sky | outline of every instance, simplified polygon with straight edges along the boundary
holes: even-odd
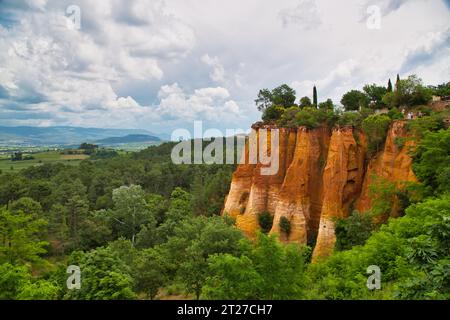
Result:
[[[450,80],[450,0],[221,0],[105,0],[99,1],[77,0],[0,0],[0,125],[15,126],[21,125],[48,126],[63,125],[108,128],[137,128],[168,134],[179,128],[193,129],[193,121],[203,121],[204,128],[231,129],[246,129],[261,116],[253,102],[261,88],[272,88],[285,83],[296,89],[298,98],[312,95],[312,87],[316,84],[320,101],[330,98],[338,104],[343,93],[352,89],[360,89],[367,83],[387,84],[389,78],[395,79],[397,72],[403,77],[416,73],[427,84],[439,84]]]

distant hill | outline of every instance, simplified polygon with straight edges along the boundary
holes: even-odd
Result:
[[[114,137],[124,137],[129,135],[134,136],[139,135],[144,136],[150,136],[164,140],[164,136],[158,137],[158,135],[146,130],[138,129],[112,129],[90,128],[62,126],[48,127],[34,127],[28,126],[10,127],[0,126],[0,144],[7,145],[76,145],[85,142],[95,142],[104,139]]]
[[[149,135],[135,134],[132,134],[121,137],[112,137],[99,140],[96,141],[97,144],[104,145],[120,144],[127,143],[136,143],[155,142],[160,141],[162,140],[158,137]]]

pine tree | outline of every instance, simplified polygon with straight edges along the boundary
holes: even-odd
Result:
[[[314,87],[313,90],[313,104],[316,109],[318,105],[318,103],[317,90],[315,85]]]
[[[388,83],[387,92],[392,92],[392,88],[393,90],[392,86],[391,79],[389,79]]]

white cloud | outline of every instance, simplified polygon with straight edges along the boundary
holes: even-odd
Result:
[[[311,0],[298,0],[298,2],[295,6],[283,9],[279,11],[278,16],[282,23],[285,28],[292,25],[304,30],[310,30],[317,29],[322,23],[321,19],[320,14],[315,1]]]
[[[185,127],[194,119],[209,121],[213,124],[245,128],[261,117],[253,102],[259,89],[275,87],[283,83],[293,84],[299,97],[312,94],[312,85],[317,85],[320,100],[330,97],[337,103],[345,91],[373,82],[383,84],[398,73],[417,73],[427,83],[434,84],[448,81],[450,60],[448,38],[450,11],[444,1],[413,0],[347,0],[344,7],[340,1],[322,0],[286,0],[262,2],[258,0],[231,1],[209,0],[132,1],[110,0],[95,1],[79,0],[2,0],[0,4],[0,124],[67,124],[87,126],[150,128],[166,132],[174,126]],[[382,10],[381,30],[369,30],[361,16],[371,4],[378,4]],[[81,30],[69,30],[66,25],[65,8],[73,3],[81,8]]]
[[[201,57],[201,61],[212,68],[210,75],[211,80],[215,81],[216,82],[224,82],[225,80],[225,70],[223,66],[220,62],[218,57],[217,56],[213,57],[211,57],[207,54],[206,54]]]
[[[191,121],[205,119],[205,120],[220,121],[235,119],[239,114],[239,108],[236,102],[230,99],[230,95],[227,89],[220,87],[214,87],[197,89],[191,94],[186,94],[177,83],[170,85],[166,85],[162,87],[158,94],[160,101],[155,111],[162,119]]]

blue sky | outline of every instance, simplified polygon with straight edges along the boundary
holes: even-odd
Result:
[[[337,102],[348,89],[360,88],[366,83],[384,84],[398,73],[404,76],[415,73],[429,85],[450,81],[450,1],[444,0],[286,0],[277,1],[261,0],[178,0],[156,1],[133,0],[129,1],[111,0],[94,1],[58,0],[0,0],[0,125],[34,125],[41,126],[64,125],[117,128],[139,128],[168,133],[177,128],[191,129],[195,120],[204,120],[204,126],[221,129],[246,129],[261,116],[252,103],[259,89],[287,83],[296,89],[298,97],[310,95],[314,84],[318,87],[320,101],[329,97]],[[80,29],[69,28],[70,18],[66,12],[67,6],[78,5],[81,11]],[[367,28],[367,21],[371,14],[367,11],[373,5],[380,10],[380,29]]]

